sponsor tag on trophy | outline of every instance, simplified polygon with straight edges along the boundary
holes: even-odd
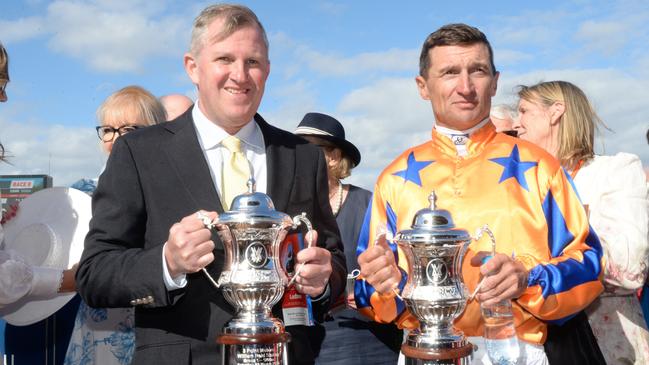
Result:
[[[311,302],[311,298],[307,295],[302,294],[297,291],[292,283],[286,290],[282,299],[282,312],[285,326],[301,325],[310,326],[314,324]],[[294,274],[295,266],[295,256],[304,246],[303,235],[300,233],[292,233],[287,235],[282,245],[286,252],[282,254],[282,259],[287,270],[290,274]]]

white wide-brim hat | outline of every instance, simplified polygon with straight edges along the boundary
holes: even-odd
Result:
[[[48,267],[60,269],[69,269],[79,261],[83,250],[85,237],[89,229],[89,223],[91,216],[91,198],[86,194],[73,188],[53,187],[36,192],[20,202],[16,216],[4,225],[4,248],[16,251],[32,266]],[[0,308],[0,316],[12,325],[23,326],[35,323],[48,317],[60,309],[74,297],[75,293],[62,293],[48,299],[23,298],[16,302]]]

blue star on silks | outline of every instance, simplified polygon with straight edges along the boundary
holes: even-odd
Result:
[[[418,161],[415,159],[414,152],[410,152],[408,157],[406,169],[393,173],[393,175],[401,177],[405,180],[404,182],[410,181],[422,187],[421,179],[419,173],[425,167],[434,162],[434,160],[426,161]]]
[[[538,162],[526,161],[520,161],[518,146],[516,144],[508,157],[490,159],[490,161],[494,162],[504,167],[504,170],[500,178],[499,183],[501,183],[510,178],[514,177],[524,189],[529,191],[524,174],[529,169],[538,165]]]

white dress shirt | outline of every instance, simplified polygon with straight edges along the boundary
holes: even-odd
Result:
[[[208,164],[211,176],[217,192],[221,195],[222,185],[222,171],[224,162],[230,159],[231,152],[221,142],[230,135],[222,128],[208,119],[199,108],[199,102],[196,101],[192,111],[192,115],[200,146]],[[267,172],[265,146],[263,135],[256,121],[252,120],[234,135],[241,140],[241,148],[250,164],[256,183],[256,192],[267,193]],[[163,250],[163,271],[165,284],[168,290],[180,289],[186,285],[186,275],[181,275],[174,279],[169,273],[164,254],[166,246]]]
[[[219,126],[209,120],[200,110],[197,103],[192,112],[192,114],[200,145],[209,166],[211,175],[217,191],[221,195],[222,172],[224,161],[228,161],[231,156],[231,152],[222,144],[223,140],[230,135]],[[241,147],[254,172],[254,176],[256,183],[256,191],[266,193],[267,189],[267,173],[265,147],[263,135],[257,123],[252,120],[238,131],[235,135],[241,142]]]

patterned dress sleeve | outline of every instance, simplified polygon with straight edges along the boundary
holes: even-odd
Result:
[[[647,184],[641,162],[637,156],[625,153],[621,153],[615,156],[602,156],[602,161],[593,166],[599,170],[594,172],[598,179],[589,183],[596,184],[597,188],[589,202],[590,216],[590,223],[597,233],[603,246],[606,263],[604,274],[604,284],[608,292],[629,293],[633,290],[640,288],[645,283],[649,261],[649,244],[648,239],[649,217],[649,204]]]

